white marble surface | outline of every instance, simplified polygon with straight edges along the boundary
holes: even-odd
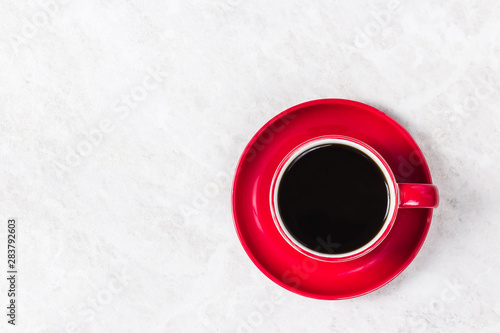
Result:
[[[496,1],[268,1],[218,0],[214,1],[76,0],[0,2],[0,248],[5,249],[7,217],[18,217],[19,286],[17,327],[13,328],[2,315],[0,332],[462,332],[500,332],[500,304],[499,143],[500,105],[500,4]],[[358,299],[331,302],[308,299],[283,290],[260,273],[244,252],[233,228],[230,206],[230,187],[233,170],[245,144],[265,122],[280,111],[306,100],[336,96],[366,102],[388,113],[409,130],[426,155],[442,200],[423,250],[404,273],[384,288]],[[0,278],[0,305],[7,307],[7,279]],[[5,267],[5,250],[1,251],[1,267]]]

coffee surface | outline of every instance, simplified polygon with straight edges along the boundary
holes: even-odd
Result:
[[[287,167],[278,186],[277,200],[279,213],[285,227],[296,240],[307,248],[326,254],[340,254],[357,250],[371,241],[383,227],[389,205],[388,187],[384,175],[377,164],[364,153],[352,147],[341,144],[324,144],[313,148],[301,154]]]

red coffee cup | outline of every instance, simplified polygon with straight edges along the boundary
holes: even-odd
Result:
[[[388,164],[378,152],[367,144],[357,139],[345,136],[332,135],[318,137],[305,141],[290,152],[282,161],[277,169],[271,185],[270,200],[271,211],[276,227],[287,242],[298,251],[312,258],[325,261],[343,261],[355,259],[368,253],[378,246],[390,232],[400,209],[429,208],[434,208],[438,206],[439,198],[437,187],[431,184],[417,184],[397,183],[393,172]],[[292,235],[283,220],[278,207],[278,188],[286,169],[296,161],[298,157],[306,152],[325,145],[343,145],[355,149],[375,163],[383,174],[387,186],[388,200],[386,208],[387,212],[381,228],[375,236],[357,249],[344,253],[323,253],[307,247]]]

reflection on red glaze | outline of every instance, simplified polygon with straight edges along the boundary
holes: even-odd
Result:
[[[437,187],[435,185],[423,184],[409,184],[399,183],[400,199],[400,207],[402,208],[407,207],[434,208],[438,207],[439,203],[439,196]]]

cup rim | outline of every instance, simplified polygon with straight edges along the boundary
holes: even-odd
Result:
[[[345,261],[355,259],[368,253],[380,244],[390,231],[395,221],[399,204],[399,193],[398,186],[391,168],[381,155],[374,148],[359,140],[351,137],[338,135],[323,136],[316,137],[303,142],[290,151],[281,162],[276,170],[272,180],[270,192],[270,205],[272,217],[277,228],[284,239],[294,248],[300,252],[314,259],[325,261]],[[384,175],[388,189],[389,202],[386,216],[383,226],[374,238],[360,248],[346,253],[338,254],[322,253],[306,247],[293,237],[287,229],[284,224],[277,208],[277,191],[279,183],[287,167],[301,154],[313,148],[325,144],[342,144],[357,149],[366,155],[374,162],[375,162]]]

